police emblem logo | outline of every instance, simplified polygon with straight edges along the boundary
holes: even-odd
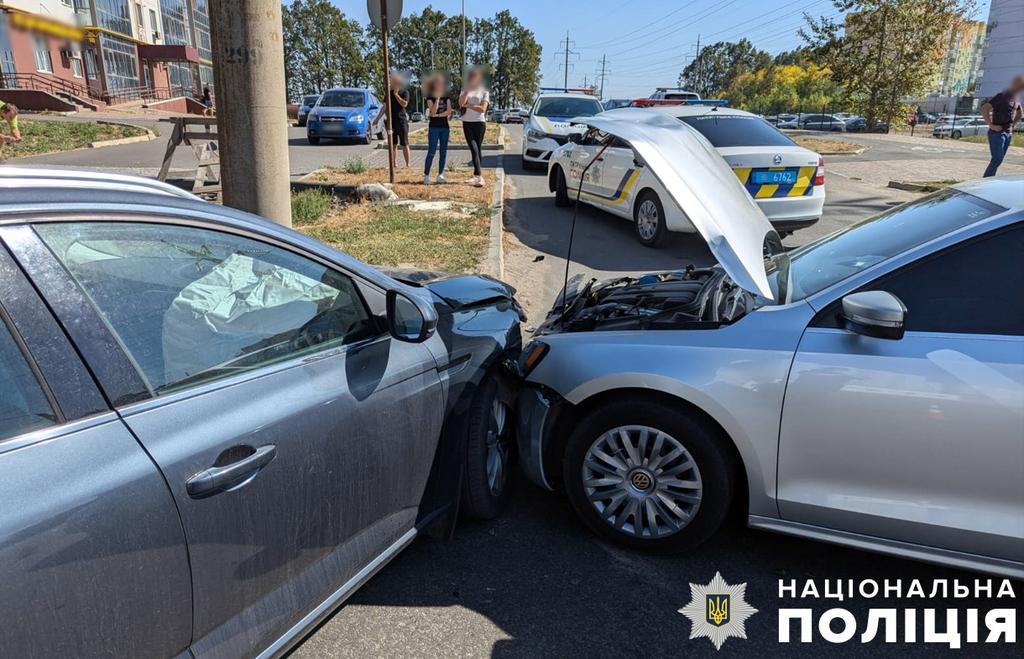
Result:
[[[745,621],[758,610],[745,602],[746,583],[729,585],[717,571],[714,577],[708,585],[690,583],[691,599],[690,603],[678,611],[691,621],[690,639],[701,638],[708,638],[717,650],[730,637],[746,639]]]

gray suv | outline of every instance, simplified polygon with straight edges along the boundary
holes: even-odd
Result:
[[[521,312],[508,286],[487,277],[402,272],[397,280],[307,237],[244,213],[206,203],[163,184],[128,177],[0,167],[0,556],[0,645],[4,656],[219,657],[268,656],[283,653],[423,531],[448,538],[458,513],[493,518],[507,497],[512,442],[507,421],[512,398],[500,364],[518,354]]]

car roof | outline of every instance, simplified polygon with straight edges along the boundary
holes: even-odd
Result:
[[[995,177],[991,177],[958,183],[950,187],[962,191],[1011,210],[1024,210],[1024,174]]]
[[[88,189],[113,193],[134,192],[166,197],[170,196],[185,199],[200,200],[195,195],[169,184],[155,180],[123,175],[68,169],[42,167],[2,166],[0,170],[0,188],[6,191],[0,198],[0,207],[11,198],[11,191],[29,189],[50,190]]]
[[[326,90],[322,93],[320,95],[329,91],[351,91],[366,92],[371,91],[367,88],[363,87],[333,87]]]
[[[650,108],[656,111],[668,114],[675,117],[694,116],[708,114],[738,116],[758,116],[752,113],[738,109],[718,106],[696,105],[673,105],[669,106],[657,106]]]
[[[589,94],[569,92],[547,92],[538,94],[537,98],[583,98],[592,99],[596,102],[600,103],[600,100],[595,96]]]

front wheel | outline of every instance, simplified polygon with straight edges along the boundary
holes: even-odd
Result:
[[[657,195],[652,190],[646,190],[638,197],[634,210],[635,229],[638,239],[644,246],[655,247],[663,242],[667,233],[665,222],[664,208]]]
[[[568,440],[563,463],[563,479],[572,507],[592,531],[609,540],[628,547],[659,552],[676,552],[692,548],[704,542],[720,528],[732,503],[736,468],[722,438],[703,419],[658,402],[624,399],[601,407],[582,419]]]
[[[568,207],[571,203],[566,180],[563,171],[561,167],[556,167],[555,172],[555,204],[559,207]]]
[[[367,145],[372,144],[373,138],[372,134],[371,129],[368,128],[365,133],[363,137],[362,142]]]
[[[960,139],[962,136],[962,132],[960,131],[953,131],[951,137],[954,139]]]
[[[464,516],[476,519],[492,519],[498,516],[509,500],[509,484],[514,454],[512,429],[513,423],[511,408],[501,395],[498,379],[489,375],[481,384],[472,403],[467,424],[466,453],[466,474],[463,482],[462,509]]]

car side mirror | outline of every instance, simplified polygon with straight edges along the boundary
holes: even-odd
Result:
[[[436,315],[426,315],[417,304],[405,295],[395,290],[388,290],[386,297],[386,310],[388,329],[393,338],[401,341],[415,343],[422,342],[430,338],[436,328],[437,320]]]
[[[851,332],[876,338],[898,340],[904,336],[907,309],[901,300],[889,292],[877,290],[853,293],[843,297],[840,317],[844,327]]]
[[[574,144],[578,144],[582,142],[583,134],[579,133],[572,132],[567,135],[567,141]]]

